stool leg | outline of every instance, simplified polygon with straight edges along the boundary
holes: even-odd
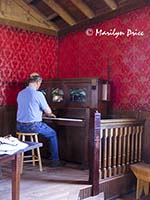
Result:
[[[23,171],[23,166],[24,162],[32,162],[32,165],[35,166],[35,164],[36,160],[39,164],[39,168],[41,172],[42,170],[42,163],[41,159],[40,148],[35,148],[37,149],[33,149],[32,152],[31,156],[27,156],[29,155],[25,156],[23,152],[21,155],[21,174]],[[26,136],[30,136],[30,141],[33,142],[37,142],[38,144],[38,134],[36,133],[19,133],[18,131],[17,136],[18,134],[18,139],[24,142],[25,142],[26,138]],[[26,157],[28,157],[26,158],[32,157],[32,160],[25,160]]]
[[[144,184],[144,191],[145,195],[148,195],[149,193],[149,183],[147,182],[142,183]]]
[[[137,186],[136,195],[136,199],[140,199],[141,193],[142,195],[143,187],[143,181],[139,179],[137,179]]]
[[[42,164],[41,159],[40,150],[41,149],[37,148],[37,152],[39,163],[39,164],[40,171],[44,171],[42,169]]]
[[[22,175],[23,171],[23,167],[24,157],[24,153],[21,153],[21,163],[20,167],[21,167],[20,172]]]
[[[42,164],[41,157],[40,150],[41,149],[37,148],[37,153],[39,164],[40,171],[44,171],[42,169]],[[38,137],[39,136],[35,135],[35,142],[39,143],[38,142]]]
[[[22,174],[23,173],[23,169],[24,157],[24,153],[22,153],[21,156],[21,166],[20,173]],[[20,140],[25,141],[25,137],[26,136],[22,135],[22,139],[21,140],[21,135],[19,135]]]
[[[35,152],[33,148],[32,150],[32,163],[34,167],[35,165]],[[34,142],[33,137],[31,134],[30,138],[31,142]]]
[[[21,139],[21,135],[19,133],[18,138],[20,141]]]
[[[25,154],[21,153],[21,159],[20,170],[20,174],[22,174],[23,170],[23,159],[24,155]],[[21,141],[22,140],[21,135],[21,133],[20,135],[18,131],[16,134],[19,140]]]

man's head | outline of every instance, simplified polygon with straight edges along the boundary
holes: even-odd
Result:
[[[32,86],[36,88],[38,90],[42,82],[42,78],[38,73],[34,72],[35,73],[30,74],[28,80],[28,85]]]

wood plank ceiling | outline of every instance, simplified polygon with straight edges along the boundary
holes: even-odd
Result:
[[[150,0],[0,0],[0,24],[4,24],[29,30],[33,31],[40,32],[55,36],[61,36],[73,31],[79,30],[104,21],[126,13],[136,9],[141,8],[146,6],[150,6]]]

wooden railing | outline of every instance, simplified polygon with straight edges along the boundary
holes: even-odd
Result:
[[[100,113],[96,112],[93,120],[91,120],[90,128],[89,143],[89,183],[92,184],[93,188],[92,194],[95,195],[99,193],[99,181],[102,179],[108,179],[114,176],[121,175],[125,174],[125,173],[129,172],[129,165],[141,161],[142,149],[142,135],[144,131],[144,120],[132,119],[111,119],[101,120],[101,116]]]
[[[140,121],[136,119],[112,119],[110,120],[101,120],[101,124],[100,137],[101,143],[99,164],[100,172],[100,179],[104,179],[110,177],[127,173],[129,170],[129,165],[141,161],[142,145],[142,138],[144,121]]]

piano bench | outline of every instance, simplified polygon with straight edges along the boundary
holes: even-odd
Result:
[[[23,163],[31,163],[32,161],[33,166],[35,166],[35,162],[38,162],[40,171],[42,171],[42,164],[40,151],[39,147],[37,148],[32,150],[32,151],[31,155],[24,155],[24,153],[22,153],[21,171],[22,174],[23,170]],[[40,142],[38,140],[38,133],[28,133],[20,132],[16,132],[16,134],[19,140],[22,141],[27,141],[28,138],[28,142],[30,140],[32,142],[36,142],[36,143]]]
[[[142,194],[144,188],[144,192],[146,196],[147,195],[149,194],[149,190],[150,176],[150,164],[148,164],[140,162],[141,163],[137,163],[130,166],[130,167],[137,179],[136,197],[136,199],[140,199],[141,194]]]

